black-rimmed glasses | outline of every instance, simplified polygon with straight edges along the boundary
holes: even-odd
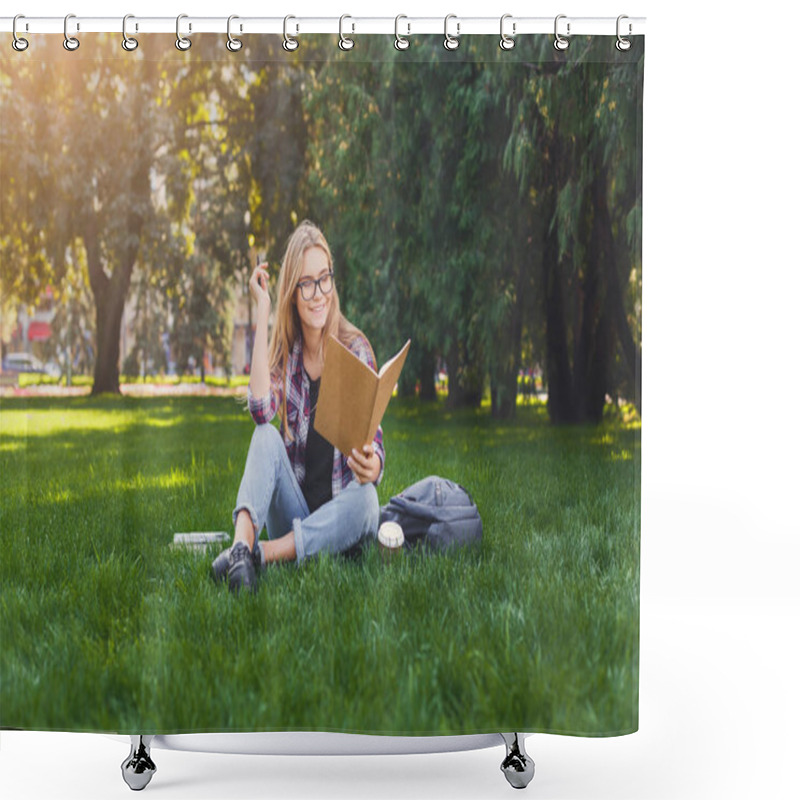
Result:
[[[301,292],[302,297],[306,302],[311,300],[316,296],[317,287],[323,295],[329,294],[333,286],[333,272],[329,271],[319,278],[315,279],[308,278],[300,281],[297,285]]]

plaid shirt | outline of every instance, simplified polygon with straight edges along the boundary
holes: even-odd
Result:
[[[309,431],[310,407],[310,381],[303,367],[302,350],[302,338],[298,336],[289,355],[285,388],[280,372],[272,372],[270,397],[256,399],[248,386],[248,404],[251,415],[257,425],[269,423],[275,416],[282,405],[284,388],[286,392],[286,420],[281,420],[280,429],[293,470],[300,486],[304,486],[306,445]],[[332,478],[332,496],[336,497],[355,477],[347,463],[348,454],[342,454],[334,447]],[[369,344],[363,336],[357,336],[348,348],[375,371],[376,367]],[[379,425],[373,444],[382,464],[376,485],[382,480],[385,461],[382,430]],[[286,422],[294,440],[288,438]]]

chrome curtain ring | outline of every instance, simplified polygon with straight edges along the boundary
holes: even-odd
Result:
[[[410,45],[409,39],[407,38],[410,34],[410,24],[407,24],[408,32],[405,36],[401,36],[399,32],[399,23],[401,19],[407,19],[407,15],[398,15],[395,20],[395,38],[394,47],[399,51],[404,51],[408,49]]]
[[[354,40],[351,38],[345,37],[343,33],[343,24],[345,19],[353,19],[350,15],[345,14],[340,17],[339,28],[339,48],[344,51],[350,51],[354,46]],[[353,24],[352,31],[354,32],[355,28]]]
[[[135,16],[131,14],[124,15],[122,26],[122,31],[123,39],[121,45],[124,50],[131,52],[137,49],[139,43],[137,39],[127,35],[127,21]]]
[[[554,33],[555,37],[554,44],[555,49],[559,51],[563,51],[567,49],[569,45],[569,39],[567,38],[570,34],[570,22],[567,23],[567,37],[564,37],[559,34],[558,28],[559,20],[568,18],[564,14],[556,15],[554,27]]]
[[[512,35],[505,34],[504,28],[505,20],[512,18],[512,14],[505,14],[501,17],[500,24],[500,41],[499,45],[502,50],[507,51],[513,49],[515,45],[515,41],[514,37],[516,33],[516,23],[512,22]]]
[[[63,47],[69,51],[73,51],[77,50],[80,44],[79,40],[77,38],[69,36],[68,31],[68,23],[70,19],[76,18],[76,14],[69,14],[65,16],[64,27],[64,38]],[[79,25],[76,29],[79,30]]]
[[[17,23],[19,19],[25,19],[24,15],[19,14],[13,18],[12,29],[13,36],[12,47],[18,52],[23,52],[28,48],[29,44],[28,40],[17,36]]]
[[[460,34],[460,22],[456,22],[456,35],[454,36],[448,32],[448,26],[449,20],[458,18],[456,14],[449,14],[445,17],[444,28],[444,32],[445,38],[443,44],[446,49],[450,51],[456,50],[459,46],[460,42],[458,38]]]
[[[231,33],[231,24],[234,19],[239,19],[239,17],[235,15],[231,15],[228,19],[227,28],[227,34],[228,40],[226,44],[227,49],[231,52],[237,52],[243,48],[243,42],[239,39],[233,37]]]
[[[297,18],[291,15],[287,15],[284,19],[283,32],[284,39],[282,47],[289,52],[293,52],[299,47],[299,43],[298,39],[289,35],[288,30],[288,24],[289,20],[293,20]]]
[[[618,50],[622,52],[628,51],[631,47],[631,41],[621,35],[621,20],[630,18],[625,15],[620,15],[617,19],[617,27],[616,31],[617,37],[617,41],[615,45]],[[628,35],[630,35],[632,31],[632,25],[628,22]]]
[[[190,39],[182,36],[180,30],[180,24],[182,19],[188,18],[188,14],[181,14],[177,16],[176,25],[176,36],[177,36],[175,45],[178,50],[185,51],[189,49],[192,43]],[[191,24],[190,29],[191,31]]]

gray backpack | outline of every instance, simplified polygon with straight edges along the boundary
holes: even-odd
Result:
[[[482,522],[476,505],[467,491],[458,484],[438,476],[429,476],[414,484],[390,499],[389,503],[381,508],[380,522],[391,521],[398,523],[403,528],[405,548],[411,550],[421,546],[438,552],[452,547],[479,543],[482,536]]]

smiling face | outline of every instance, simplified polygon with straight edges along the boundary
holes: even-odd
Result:
[[[313,294],[310,300],[304,299],[303,293],[299,287],[295,289],[294,301],[305,334],[313,330],[322,331],[328,318],[333,298],[333,292],[329,290],[328,294],[324,294],[321,287],[326,285],[322,283],[320,287],[312,285],[306,289],[306,296]],[[326,253],[321,247],[313,246],[306,250],[303,256],[303,268],[297,283],[310,280],[317,280],[328,274],[332,270]]]

